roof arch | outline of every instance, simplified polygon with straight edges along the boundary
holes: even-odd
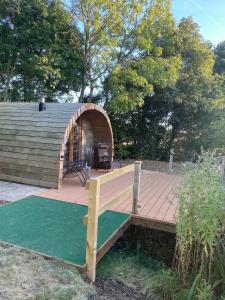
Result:
[[[108,115],[100,106],[90,103],[86,104],[82,103],[47,103],[47,110],[40,112],[38,110],[38,103],[20,103],[0,102],[0,179],[47,187],[52,187],[56,188],[60,186],[62,178],[62,168],[65,146],[71,130],[81,116],[84,115],[91,120],[97,135],[103,138],[107,138],[113,147],[113,135],[110,121]]]

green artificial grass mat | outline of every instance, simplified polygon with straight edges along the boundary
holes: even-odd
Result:
[[[32,196],[6,205],[0,206],[0,240],[5,242],[38,252],[49,256],[59,258],[77,265],[83,266],[85,263],[86,241],[86,227],[83,223],[83,218],[87,212],[87,206],[76,204],[34,196]],[[99,217],[98,238],[98,250],[106,241],[129,217],[127,214],[109,211],[107,211]]]

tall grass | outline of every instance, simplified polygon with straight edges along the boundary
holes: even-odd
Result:
[[[179,210],[177,226],[177,237],[176,250],[174,262],[174,268],[184,285],[195,279],[194,284],[191,289],[200,295],[209,290],[214,292],[218,295],[225,295],[225,191],[221,181],[220,172],[218,168],[216,159],[212,155],[205,153],[198,164],[196,164],[187,171],[184,184],[179,193]],[[199,299],[205,299],[202,295]]]

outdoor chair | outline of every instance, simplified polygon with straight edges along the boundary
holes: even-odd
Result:
[[[64,172],[64,176],[63,177],[67,176],[67,175],[71,174],[78,177],[83,186],[85,186],[88,180],[89,180],[89,176],[88,171],[86,167],[85,162],[84,160],[76,160],[76,161],[69,163],[67,168],[66,168]]]
[[[114,166],[116,162],[117,167],[118,165],[120,169],[122,166],[122,158],[120,157],[114,157],[113,164]]]

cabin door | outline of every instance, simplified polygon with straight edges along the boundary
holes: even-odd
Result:
[[[69,167],[71,162],[78,160],[82,159],[81,158],[82,141],[81,128],[80,124],[76,124],[75,126],[71,131],[68,139],[66,145],[64,157],[64,168],[65,172],[67,171]]]
[[[68,169],[70,164],[70,162],[77,160],[84,160],[87,164],[87,165],[91,167],[92,166],[94,151],[94,136],[91,124],[85,117],[80,117],[75,126],[71,131],[67,142],[66,147],[64,158],[64,168]]]

